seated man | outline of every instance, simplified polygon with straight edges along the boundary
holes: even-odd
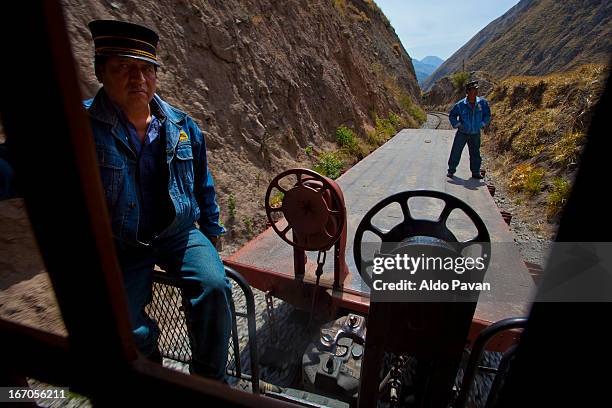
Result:
[[[99,166],[120,264],[122,269],[135,341],[140,351],[156,361],[161,361],[157,345],[159,330],[155,322],[144,311],[152,296],[152,276],[155,263],[191,285],[185,294],[192,306],[189,320],[194,341],[191,372],[216,379],[224,379],[231,322],[230,302],[231,286],[214,245],[224,230],[220,223],[212,177],[208,171],[205,141],[202,132],[187,114],[168,104],[155,94],[158,62],[156,56],[157,34],[145,27],[123,22],[97,20],[89,24],[95,47],[95,73],[102,86],[94,98],[84,102],[90,118],[98,156]]]

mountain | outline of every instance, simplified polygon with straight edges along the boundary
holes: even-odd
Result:
[[[419,62],[426,64],[434,66],[437,68],[438,67],[443,63],[444,63],[444,60],[436,56],[426,56]]]
[[[485,27],[439,67],[423,84],[424,90],[429,90],[434,83],[443,77],[462,70],[462,65],[465,61],[465,71],[486,71],[500,80],[512,75],[543,75],[555,72],[567,71],[587,63],[609,63],[612,46],[612,2],[605,0],[522,0],[506,13]]]
[[[421,61],[413,58],[412,61],[418,82],[420,84],[440,66],[444,61],[438,57],[432,56],[427,56]]]

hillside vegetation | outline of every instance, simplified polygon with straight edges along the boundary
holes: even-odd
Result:
[[[481,70],[489,73],[499,79],[517,75],[543,75],[555,72],[567,71],[588,63],[608,64],[612,47],[612,2],[604,0],[522,0],[503,15],[489,24],[449,58],[424,82],[424,89],[429,90],[435,82],[444,77],[463,70],[464,61],[466,71]]]
[[[514,195],[517,204],[526,204],[524,210],[530,212],[533,219],[555,222],[569,194],[582,149],[586,141],[586,135],[594,108],[603,90],[609,69],[602,65],[589,64],[569,72],[542,76],[521,76],[508,78],[495,87],[489,95],[493,114],[490,132],[483,139],[483,148],[488,159],[488,166]]]

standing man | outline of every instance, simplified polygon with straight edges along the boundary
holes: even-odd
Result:
[[[187,114],[165,102],[156,93],[157,69],[159,65],[156,55],[158,35],[146,27],[118,21],[98,20],[89,24],[95,47],[95,75],[103,85],[94,98],[84,102],[90,118],[105,195],[119,260],[123,274],[134,338],[140,351],[151,359],[161,363],[157,342],[159,331],[156,323],[143,310],[152,298],[152,276],[155,263],[188,285],[184,293],[190,303],[190,330],[194,340],[191,372],[222,381],[225,375],[231,319],[230,304],[231,286],[214,245],[224,229],[219,223],[219,209],[216,201],[213,180],[207,168],[206,146],[202,132]]]
[[[490,121],[491,117],[490,109],[487,101],[483,98],[478,97],[478,81],[469,81],[466,86],[466,97],[455,104],[449,114],[449,119],[453,128],[457,129],[448,162],[448,168],[447,177],[452,178],[460,161],[461,155],[466,143],[468,145],[472,178],[479,179],[484,178],[480,173],[481,160],[480,151],[480,129],[488,125]]]

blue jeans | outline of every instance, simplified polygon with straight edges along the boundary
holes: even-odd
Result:
[[[190,328],[194,341],[192,348],[192,370],[197,374],[216,379],[224,379],[231,325],[230,301],[232,285],[226,276],[222,262],[211,242],[193,225],[187,230],[154,242],[151,248],[118,249],[118,254],[124,277],[124,283],[127,293],[129,311],[136,345],[143,354],[150,355],[156,350],[159,329],[156,323],[145,313],[144,308],[152,299],[152,275],[155,264],[184,281],[190,283],[189,289],[185,291],[185,296],[191,305],[189,320],[191,324]]]
[[[457,130],[453,143],[448,163],[448,172],[454,174],[459,163],[465,144],[467,143],[469,152],[470,164],[470,169],[473,176],[480,175],[481,160],[480,149],[480,134],[471,135]]]

